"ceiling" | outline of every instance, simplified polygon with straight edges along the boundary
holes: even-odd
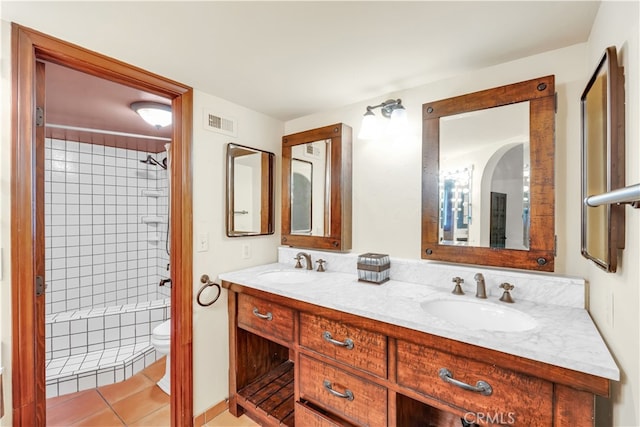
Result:
[[[132,64],[283,121],[352,104],[460,74],[587,41],[599,5],[598,1],[444,1],[389,1],[247,2],[243,1],[153,2],[55,2],[2,1],[0,12],[3,20],[13,21]],[[65,76],[62,68],[56,71],[59,82],[48,82],[48,90],[60,84],[60,90],[49,97],[52,103],[47,116],[61,122],[90,111],[96,117],[86,118],[99,127],[110,113],[98,106],[86,107],[87,98],[95,96],[104,100],[103,105],[121,102],[118,121],[130,130],[136,127],[126,119],[140,120],[127,108],[133,98],[154,98],[140,92],[114,91],[112,87],[76,76]]]

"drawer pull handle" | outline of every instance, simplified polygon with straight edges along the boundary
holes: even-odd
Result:
[[[348,338],[343,342],[333,339],[331,333],[327,331],[326,330],[323,334],[323,339],[328,342],[337,346],[345,347],[346,349],[350,350],[354,348],[354,341]]]
[[[354,396],[352,391],[345,389],[345,393],[341,393],[333,389],[332,386],[331,382],[327,380],[323,380],[323,385],[328,392],[334,396],[352,401],[354,400]]]
[[[476,392],[481,394],[487,396],[491,395],[493,391],[491,385],[484,381],[478,381],[475,386],[468,384],[458,380],[454,379],[452,373],[448,369],[444,368],[440,368],[438,373],[440,378],[444,381],[448,383],[469,391]]]
[[[271,321],[273,318],[273,316],[271,312],[267,312],[266,314],[261,314],[256,306],[253,309],[253,314],[257,317],[264,320]]]

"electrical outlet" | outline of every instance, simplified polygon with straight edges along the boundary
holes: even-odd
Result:
[[[199,235],[198,233],[197,244],[197,251],[200,252],[205,252],[209,250],[209,237],[208,233],[200,233]]]
[[[242,245],[242,258],[245,259],[249,259],[251,256],[251,250],[250,245],[245,243],[245,244]]]

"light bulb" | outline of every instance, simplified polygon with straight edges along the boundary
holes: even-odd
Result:
[[[158,129],[170,125],[172,122],[172,114],[171,107],[167,105],[153,102],[136,102],[131,104],[131,108],[137,113],[148,123]]]
[[[367,111],[364,115],[362,121],[360,131],[358,135],[358,139],[368,140],[377,138],[379,135],[379,124],[377,119],[373,112]]]

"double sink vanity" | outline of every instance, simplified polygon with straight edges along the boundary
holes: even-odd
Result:
[[[309,251],[313,260],[327,259],[326,272],[294,268],[296,249],[282,247],[279,251],[279,262],[220,275],[223,285],[229,291],[230,345],[230,412],[235,415],[245,412],[264,426],[458,426],[462,423],[538,426],[593,425],[594,395],[608,396],[610,380],[619,380],[619,371],[584,307],[584,283],[580,279],[421,262],[416,260],[392,260],[391,280],[380,285],[358,282],[355,255]],[[475,298],[474,275],[481,271],[487,282],[487,300]],[[514,285],[512,304],[501,302],[499,284],[507,280]],[[454,276],[464,277],[464,295],[452,295]]]
[[[545,426],[593,426],[596,395],[608,397],[610,382],[619,380],[620,372],[585,308],[585,280],[548,274],[554,271],[555,245],[554,147],[555,99],[554,75],[429,103],[423,104],[422,210],[420,260],[390,259],[390,280],[380,284],[358,282],[356,257],[351,251],[351,127],[341,123],[282,137],[282,221],[278,262],[219,275],[228,293],[230,354],[229,411],[235,416],[245,413],[264,426],[367,426],[428,427],[491,425]],[[273,154],[230,145],[228,160],[227,236],[273,234]],[[242,200],[239,171],[258,163],[261,188],[252,204]],[[514,134],[497,133],[505,123],[516,124]],[[469,122],[470,130],[459,132],[462,122]],[[473,135],[473,141],[465,141],[463,135]],[[499,115],[494,123],[488,112]]]

